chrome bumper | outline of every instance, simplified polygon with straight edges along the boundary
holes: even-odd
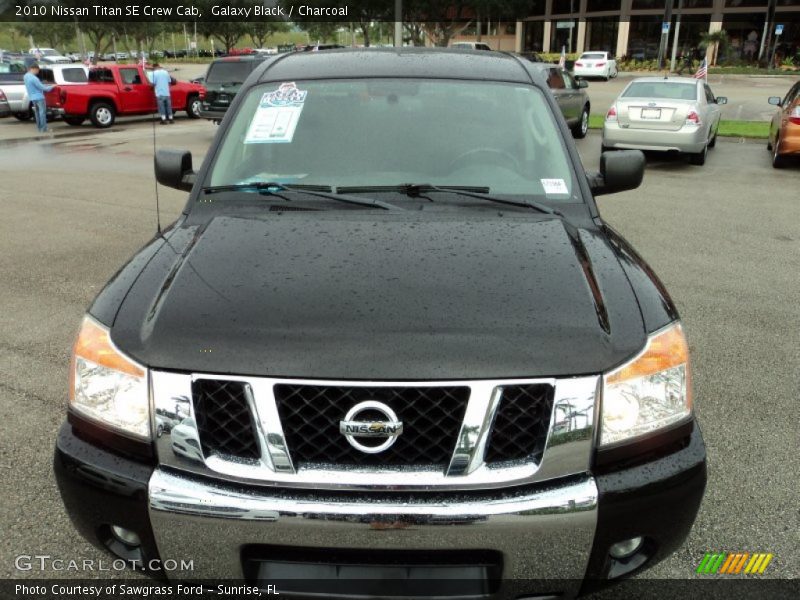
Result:
[[[163,469],[156,469],[149,483],[149,515],[161,558],[193,560],[193,571],[175,571],[171,578],[242,578],[242,546],[253,544],[307,548],[444,550],[493,550],[503,553],[503,580],[559,580],[579,584],[585,574],[596,528],[598,493],[594,478],[586,474],[529,487],[482,493],[442,492],[403,494],[403,498],[381,493],[345,493],[284,491],[213,484],[193,476],[175,475]]]

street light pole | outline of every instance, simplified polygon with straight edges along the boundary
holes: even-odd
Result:
[[[403,43],[402,36],[402,25],[403,21],[402,12],[402,0],[395,0],[394,7],[394,47],[402,47]]]
[[[662,30],[658,56],[658,68],[659,70],[663,69],[666,51],[669,35],[669,25],[671,24],[673,0],[665,0],[665,9],[662,24]],[[667,24],[667,30],[664,32],[665,24]]]

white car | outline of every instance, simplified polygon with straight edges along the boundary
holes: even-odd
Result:
[[[71,59],[65,56],[61,55],[61,53],[52,48],[43,48],[31,48],[28,52],[30,55],[35,56],[40,63],[47,64],[45,63],[54,64],[63,64],[72,63]]]
[[[704,165],[708,150],[715,146],[721,114],[720,106],[727,103],[727,97],[715,96],[707,83],[701,79],[674,77],[646,77],[633,80],[622,92],[608,111],[603,125],[602,150],[633,149],[685,153],[691,164]]]
[[[488,44],[480,42],[455,42],[450,45],[451,49],[452,48],[471,50],[491,51],[491,48]]]
[[[618,69],[616,59],[607,52],[601,51],[585,52],[576,60],[573,71],[574,76],[587,78],[592,77],[604,78],[605,81],[618,75]]]

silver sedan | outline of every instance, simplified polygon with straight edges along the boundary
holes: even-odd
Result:
[[[603,128],[603,149],[633,149],[663,151],[674,151],[688,154],[690,163],[698,165],[704,164],[708,149],[715,146],[721,113],[720,105],[727,104],[727,97],[715,97],[709,85],[703,79],[646,77],[633,80],[623,91],[608,111]]]

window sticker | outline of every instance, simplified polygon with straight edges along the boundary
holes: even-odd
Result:
[[[568,195],[569,193],[566,183],[563,179],[540,179],[541,183],[546,195],[557,194],[561,194]]]
[[[291,143],[293,138],[296,127],[303,109],[307,91],[299,90],[294,82],[288,82],[280,85],[278,89],[264,94],[259,103],[256,113],[253,118],[244,141],[246,144],[261,143]]]

